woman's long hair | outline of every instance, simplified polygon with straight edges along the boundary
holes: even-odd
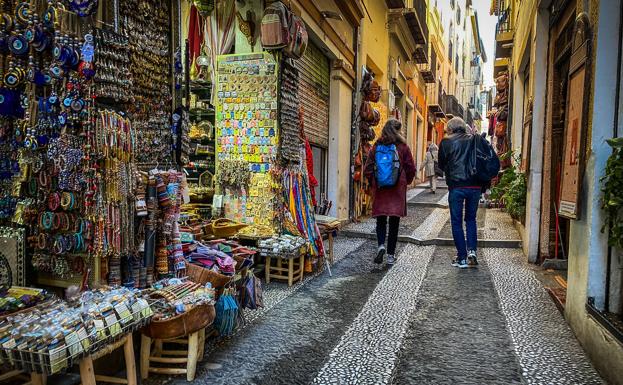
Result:
[[[379,143],[384,144],[397,144],[401,143],[406,144],[406,141],[400,132],[402,127],[402,123],[396,119],[390,118],[385,124],[382,131],[381,135],[378,140]]]

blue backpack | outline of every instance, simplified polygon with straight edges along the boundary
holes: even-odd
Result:
[[[395,144],[387,145],[377,144],[375,152],[375,174],[377,187],[382,188],[386,188],[393,187],[397,184],[400,173],[400,158]]]

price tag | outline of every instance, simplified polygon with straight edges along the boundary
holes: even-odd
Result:
[[[66,343],[68,347],[69,353],[71,357],[75,357],[76,356],[83,352],[83,348],[80,342],[79,335],[75,332],[70,332],[65,338]]]
[[[101,340],[105,338],[106,338],[106,327],[103,319],[96,319],[95,318],[94,323],[96,330],[96,337],[97,341]]]
[[[105,321],[107,326],[109,330],[110,335],[114,337],[115,336],[121,333],[121,326],[114,312],[112,312],[107,316],[105,317]]]
[[[67,367],[67,353],[65,344],[61,344],[57,348],[50,350],[50,360],[51,374],[59,372],[63,369]]]

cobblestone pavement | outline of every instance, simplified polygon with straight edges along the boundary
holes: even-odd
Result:
[[[452,247],[436,247],[426,278],[420,290],[417,308],[409,320],[409,330],[406,336],[393,384],[439,384],[443,383],[466,384],[516,384],[521,383],[520,371],[503,315],[498,305],[495,290],[487,267],[483,262],[478,269],[459,270],[450,265],[450,261],[455,252]]]
[[[265,309],[245,313],[246,323],[229,339],[209,341],[206,347],[206,361],[200,364],[195,382],[202,384],[494,384],[598,384],[602,382],[564,320],[524,259],[520,249],[483,249],[479,251],[481,264],[478,269],[458,270],[449,265],[455,249],[450,247],[399,244],[397,264],[390,269],[371,263],[376,249],[374,241],[340,236],[335,243],[336,262],[332,268],[332,278],[325,271],[311,275],[289,289],[284,283],[272,283],[264,288]],[[448,209],[419,206],[409,207],[409,216],[401,221],[400,233],[419,239],[450,238]],[[492,240],[516,240],[520,237],[506,213],[490,209],[478,211],[479,236]],[[184,377],[152,376],[145,385],[187,383]],[[347,230],[374,233],[374,223],[373,219],[347,226]],[[427,192],[411,193],[411,199],[416,200]]]

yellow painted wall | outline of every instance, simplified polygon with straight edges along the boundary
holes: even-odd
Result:
[[[364,16],[362,27],[362,42],[361,53],[365,59],[364,63],[373,70],[375,71],[376,79],[384,90],[388,90],[388,79],[387,75],[389,58],[389,48],[390,44],[388,31],[386,27],[387,23],[387,9],[385,1],[377,0],[362,0],[365,6],[369,15]]]

